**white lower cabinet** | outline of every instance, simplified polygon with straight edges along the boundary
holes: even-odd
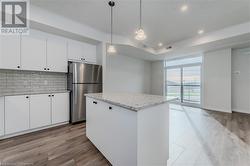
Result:
[[[159,104],[152,107],[148,107],[138,111],[135,111],[111,104],[108,102],[96,100],[89,97],[87,97],[86,108],[86,134],[89,139],[100,151],[112,165],[117,166],[166,166],[169,154],[169,114],[168,103]]]
[[[43,95],[31,95],[30,100],[30,128],[32,129],[47,126],[51,124],[51,95],[45,94],[41,94]]]
[[[0,137],[4,135],[4,97],[0,97]]]
[[[69,93],[57,93],[55,94],[46,94],[28,95],[12,96],[0,97],[0,137],[9,137],[13,135],[18,135],[23,133],[27,133],[35,130],[39,130],[44,128],[48,128],[51,126],[53,126],[67,123],[69,120]]]
[[[109,121],[107,121],[105,120],[107,115],[104,111],[101,110],[106,107],[105,103],[104,103],[100,101],[94,100],[87,98],[86,109],[88,111],[86,114],[88,121],[86,121],[86,123],[88,127],[87,131],[87,135],[91,141],[95,144],[98,149],[102,151],[106,158],[110,158],[110,153],[106,151],[105,150],[104,148],[108,138],[105,133],[107,131],[105,130],[108,125]],[[101,122],[101,125],[96,123],[97,121]]]
[[[27,130],[29,129],[29,105],[30,101],[29,96],[23,95],[21,96],[9,96],[5,97],[5,134],[11,134]]]
[[[126,110],[120,107],[115,106],[101,101],[92,99],[87,97],[86,109],[87,113],[86,114],[87,118],[86,125],[87,131],[86,129],[87,136],[102,153],[111,163],[113,165],[132,165],[130,166],[136,165],[136,159],[137,145],[135,140],[137,140],[137,119],[136,112]],[[114,146],[118,144],[120,146]],[[126,141],[123,139],[126,138]]]
[[[51,100],[52,101],[51,104],[52,122],[52,124],[56,124],[58,123],[65,122],[69,121],[69,94],[67,93],[56,93],[58,94],[53,94]]]

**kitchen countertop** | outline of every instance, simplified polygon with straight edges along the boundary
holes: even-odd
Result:
[[[67,90],[63,90],[59,91],[51,91],[37,92],[14,92],[0,93],[0,97],[8,96],[12,96],[25,95],[33,95],[44,94],[63,93],[70,92]]]
[[[104,101],[109,103],[112,104],[125,108],[135,111],[138,111],[143,109],[146,108],[157,105],[162,104],[166,102],[168,102],[167,98],[163,96],[153,95],[144,94],[136,93],[88,93],[90,94],[85,94],[85,96],[98,100]]]

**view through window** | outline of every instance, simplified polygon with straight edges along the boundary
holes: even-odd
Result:
[[[199,105],[200,105],[201,99],[201,70],[202,58],[200,55],[199,57],[195,57],[182,59],[171,60],[169,61],[165,61],[165,72],[166,76],[165,85],[166,89],[165,90],[165,95],[166,93],[168,99],[172,99],[177,98],[179,102],[184,103]]]

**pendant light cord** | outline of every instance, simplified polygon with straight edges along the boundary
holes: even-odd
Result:
[[[142,0],[140,0],[140,26],[139,26],[141,30],[142,24]]]
[[[111,46],[113,43],[113,7],[111,5]]]

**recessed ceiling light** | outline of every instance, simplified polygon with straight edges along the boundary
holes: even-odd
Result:
[[[203,34],[204,32],[204,30],[200,30],[199,29],[198,34]]]
[[[160,41],[160,43],[158,43],[158,46],[161,47],[163,45]]]
[[[180,9],[181,9],[182,12],[184,12],[188,10],[188,5],[184,4],[186,5],[182,5]]]

